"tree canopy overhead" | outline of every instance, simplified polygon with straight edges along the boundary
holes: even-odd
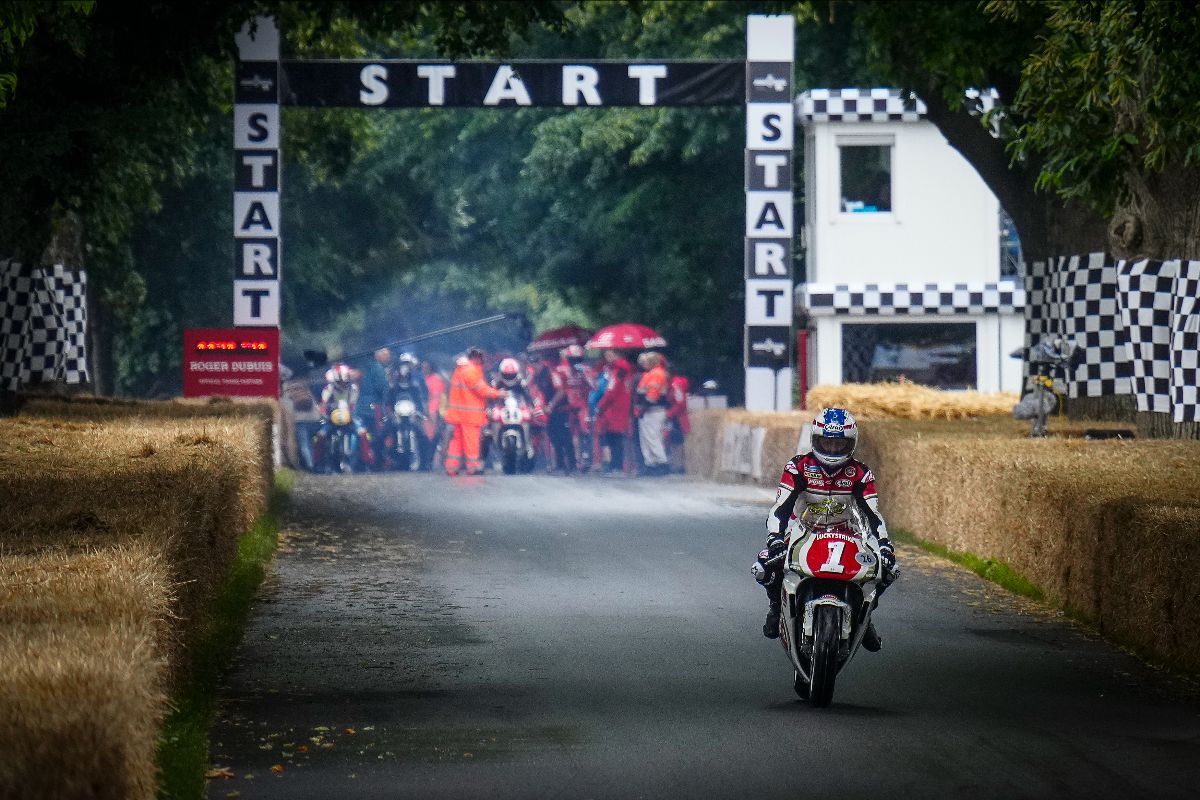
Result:
[[[112,346],[120,389],[146,394],[175,386],[180,328],[229,321],[231,161],[229,137],[234,33],[246,19],[266,12],[280,16],[285,55],[339,57],[740,58],[747,12],[797,15],[797,87],[890,85],[915,91],[929,105],[928,117],[979,172],[1016,221],[1027,253],[1040,257],[1098,249],[1107,241],[1115,254],[1199,258],[1197,31],[1187,5],[1159,0],[1090,2],[793,0],[677,2],[416,2],[34,3],[0,2],[0,110],[0,256],[87,266],[97,291],[92,321]],[[636,319],[663,327],[683,369],[740,385],[742,116],[737,110],[630,109],[341,111],[286,109],[283,130],[287,188],[284,206],[285,333],[353,345],[444,315],[519,305],[544,324]],[[963,91],[996,86],[1002,103],[988,121],[967,112]]]

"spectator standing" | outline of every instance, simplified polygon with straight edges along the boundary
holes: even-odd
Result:
[[[298,454],[297,466],[309,472],[314,471],[312,440],[320,428],[321,418],[313,392],[305,381],[290,381],[284,384],[284,399],[290,404]]]
[[[389,349],[381,348],[375,351],[373,360],[363,372],[360,384],[360,403],[373,437],[371,445],[373,449],[373,463],[382,470],[384,463],[385,437],[384,433],[385,401],[389,386],[389,375],[392,363],[392,355]]]
[[[641,415],[639,421],[639,437],[644,466],[643,474],[649,476],[662,476],[669,472],[669,463],[665,449],[664,430],[666,424],[669,387],[663,356],[654,352],[646,352],[638,357],[638,364],[645,371],[638,383],[637,392]]]
[[[603,433],[603,442],[609,453],[609,459],[603,470],[607,473],[622,473],[624,469],[624,444],[630,434],[632,399],[630,389],[630,377],[632,370],[628,362],[611,351],[606,351],[605,390],[598,400],[596,416],[597,426]]]
[[[685,449],[686,438],[690,433],[690,420],[688,414],[688,394],[690,386],[688,379],[684,376],[676,375],[670,378],[669,401],[667,416],[669,423],[668,443],[669,447],[669,457],[672,471],[682,474],[686,472]]]
[[[425,376],[425,388],[427,395],[427,407],[430,413],[425,421],[425,438],[432,444],[430,457],[422,460],[422,469],[432,469],[433,460],[442,448],[442,435],[445,424],[442,420],[442,410],[445,404],[446,390],[449,386],[443,374],[434,366],[432,361],[425,359],[421,364],[421,374]]]

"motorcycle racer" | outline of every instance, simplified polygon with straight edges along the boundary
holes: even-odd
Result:
[[[374,452],[371,445],[372,438],[357,411],[360,394],[359,388],[353,381],[353,372],[347,364],[338,363],[324,373],[327,384],[322,391],[321,396],[320,411],[322,419],[318,432],[314,438],[314,463],[320,464],[324,463],[326,443],[332,426],[331,415],[337,409],[344,408],[350,413],[353,427],[357,435],[355,446],[355,457],[369,465],[374,464]]]
[[[843,408],[824,408],[811,423],[811,450],[795,456],[784,465],[776,500],[767,517],[767,542],[752,570],[757,580],[765,587],[769,600],[769,610],[763,629],[764,636],[773,639],[779,635],[783,565],[788,546],[787,531],[789,522],[798,516],[797,504],[814,505],[833,499],[857,506],[870,526],[872,535],[878,540],[885,572],[880,592],[895,579],[898,572],[893,547],[880,511],[874,475],[866,465],[852,457],[857,445],[858,429],[854,417]],[[883,644],[872,623],[863,636],[862,646],[869,651],[878,651]]]

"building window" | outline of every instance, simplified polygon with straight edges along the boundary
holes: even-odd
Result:
[[[975,389],[977,385],[976,354],[976,327],[974,323],[914,323],[892,324],[842,324],[842,381],[849,383],[869,383],[904,379],[919,384],[942,389],[957,390]]]
[[[864,140],[842,139],[838,140],[840,179],[840,211],[844,213],[883,213],[892,211],[892,143],[873,138]]]

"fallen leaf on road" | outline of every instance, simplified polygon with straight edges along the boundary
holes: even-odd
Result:
[[[234,775],[231,768],[225,767],[221,768],[214,768],[209,770],[205,773],[205,777],[209,779],[230,779],[234,777]]]
[[[239,791],[234,790],[227,793],[226,796],[228,798],[239,798],[241,795]]]
[[[344,730],[345,733],[349,735],[354,735],[356,732],[354,728],[350,727],[346,727]]]
[[[307,753],[309,749],[307,745],[301,745],[296,748],[296,752],[303,753]]]
[[[278,774],[284,772],[284,766],[281,764],[276,764],[271,767],[271,772]]]

